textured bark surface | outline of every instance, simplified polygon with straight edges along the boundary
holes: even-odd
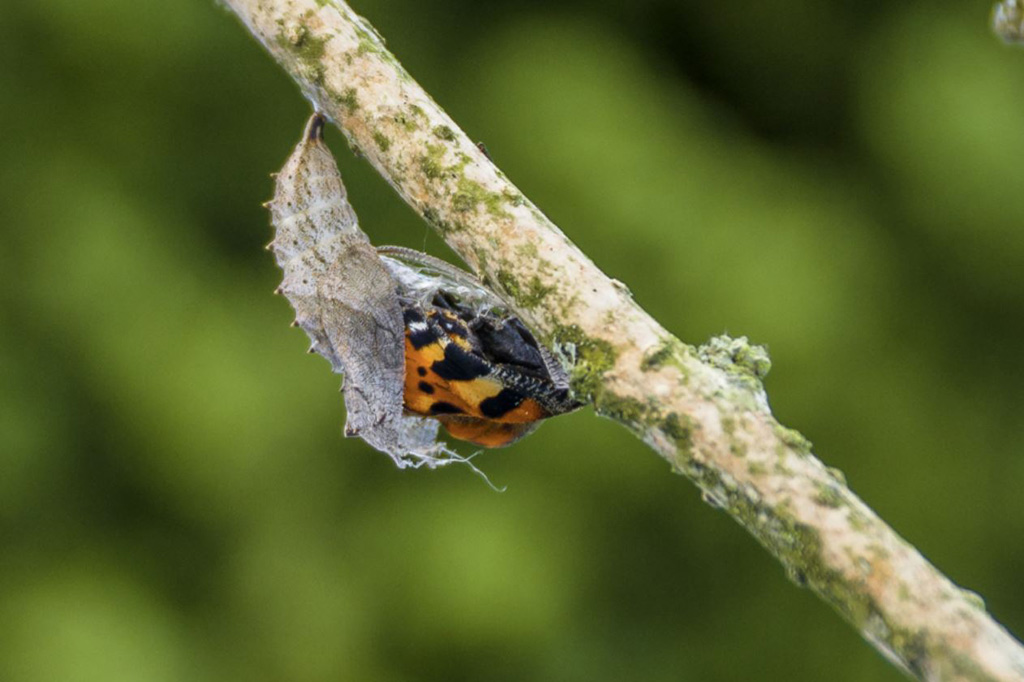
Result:
[[[814,590],[893,663],[921,680],[996,680],[1024,682],[1024,648],[987,614],[981,598],[954,585],[849,490],[840,472],[826,467],[811,454],[811,444],[798,432],[780,425],[771,414],[761,380],[771,365],[765,352],[742,338],[717,337],[698,349],[678,341],[634,303],[626,287],[607,277],[490,162],[396,61],[374,29],[339,0],[226,0],[314,104],[337,123],[353,147],[361,152],[398,192],[543,339],[571,363],[572,388],[600,414],[623,424],[702,489],[706,501],[726,511],[776,556],[794,582]]]

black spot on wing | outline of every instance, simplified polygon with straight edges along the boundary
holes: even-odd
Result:
[[[419,376],[424,377],[427,375],[427,369],[421,366],[417,368],[417,372]]]
[[[425,322],[425,317],[421,311],[413,307],[403,307],[403,320],[406,327],[413,322]]]
[[[428,327],[427,328],[415,331],[410,329],[408,333],[409,340],[413,348],[417,350],[437,342],[441,338],[434,327]]]
[[[451,335],[455,335],[464,338],[468,338],[470,331],[463,321],[451,314],[446,314],[439,311],[431,314],[431,320],[435,322],[446,332]]]
[[[522,403],[524,396],[515,390],[505,388],[496,395],[481,401],[479,408],[482,414],[486,417],[493,419],[498,419],[517,407]]]
[[[491,368],[488,364],[478,357],[464,350],[454,343],[448,343],[445,349],[443,360],[432,362],[431,369],[440,378],[452,381],[466,381],[490,374]]]
[[[520,337],[530,346],[534,348],[538,348],[538,344],[532,333],[517,317],[510,317],[505,321],[506,326],[513,328]]]
[[[458,298],[449,292],[440,289],[434,296],[432,300],[432,304],[435,308],[447,310],[452,312],[459,318],[464,321],[469,321],[475,318],[476,314],[473,309],[469,306],[464,305],[459,302]]]
[[[442,401],[434,402],[430,407],[430,413],[434,415],[445,414],[464,414],[463,410],[449,403]]]
[[[420,381],[418,384],[418,389],[422,392],[428,395],[432,395],[435,390],[432,385],[425,381]]]
[[[438,290],[432,298],[431,303],[434,307],[448,310],[457,311],[459,307],[458,303],[450,293],[440,290]]]
[[[408,338],[414,349],[419,349],[437,341],[440,337],[440,333],[434,325],[428,323],[427,318],[422,311],[415,307],[410,306],[403,309],[403,319]]]
[[[517,318],[510,318],[503,323],[489,318],[482,318],[475,323],[474,329],[481,342],[484,355],[496,363],[514,365],[529,374],[542,378],[548,378],[547,371],[536,341],[532,335]]]

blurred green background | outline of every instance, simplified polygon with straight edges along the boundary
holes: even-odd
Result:
[[[816,597],[789,584],[781,568],[726,516],[701,503],[697,490],[622,429],[585,411],[554,420],[529,439],[475,460],[506,493],[495,494],[465,468],[404,473],[359,441],[343,439],[339,380],[293,328],[287,302],[270,294],[280,276],[267,253],[269,180],[296,141],[310,106],[228,12],[206,1],[20,0],[5,5],[0,40],[0,681],[649,680],[902,680]],[[1007,48],[987,32],[988,2],[788,0],[582,2],[359,0],[354,6],[374,23],[410,71],[539,206],[664,324],[692,344],[724,331],[770,345],[775,367],[766,384],[778,418],[808,434],[826,463],[843,469],[855,491],[956,581],[984,595],[996,619],[1024,634],[1024,192],[1024,51]],[[331,139],[363,226],[376,243],[398,243],[445,255],[441,242],[333,132]]]

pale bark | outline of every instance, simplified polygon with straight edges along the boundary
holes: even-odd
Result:
[[[340,0],[225,0],[316,106],[338,124],[349,141],[478,274],[517,311],[542,339],[571,362],[572,384],[579,398],[591,402],[598,413],[624,425],[702,489],[706,500],[730,514],[777,558],[794,581],[817,592],[893,663],[921,680],[993,680],[1024,682],[1024,648],[987,614],[981,598],[954,585],[849,490],[840,472],[828,468],[812,455],[810,443],[798,432],[780,425],[771,414],[761,381],[770,364],[764,350],[742,339],[717,338],[698,349],[680,342],[635,304],[625,286],[606,276],[502,174],[388,52],[376,31]]]
[[[992,26],[994,32],[1007,43],[1016,44],[1024,44],[1024,0],[1004,0],[993,7]]]

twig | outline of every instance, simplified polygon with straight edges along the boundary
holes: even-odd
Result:
[[[635,304],[625,286],[607,277],[505,177],[397,62],[375,30],[341,0],[225,0],[316,106],[338,123],[352,147],[360,151],[391,185],[542,338],[572,362],[572,384],[579,398],[591,401],[598,413],[627,427],[700,488],[708,502],[727,511],[781,562],[792,579],[823,597],[894,664],[921,680],[995,680],[1024,682],[1024,648],[987,614],[981,598],[954,585],[849,490],[840,472],[827,468],[811,454],[811,445],[800,433],[779,424],[770,412],[761,381],[770,365],[765,351],[743,339],[717,338],[698,349],[680,342]]]
[[[993,31],[1008,44],[1024,44],[1024,2],[1020,0],[1004,0],[996,5],[993,9],[991,22]]]

